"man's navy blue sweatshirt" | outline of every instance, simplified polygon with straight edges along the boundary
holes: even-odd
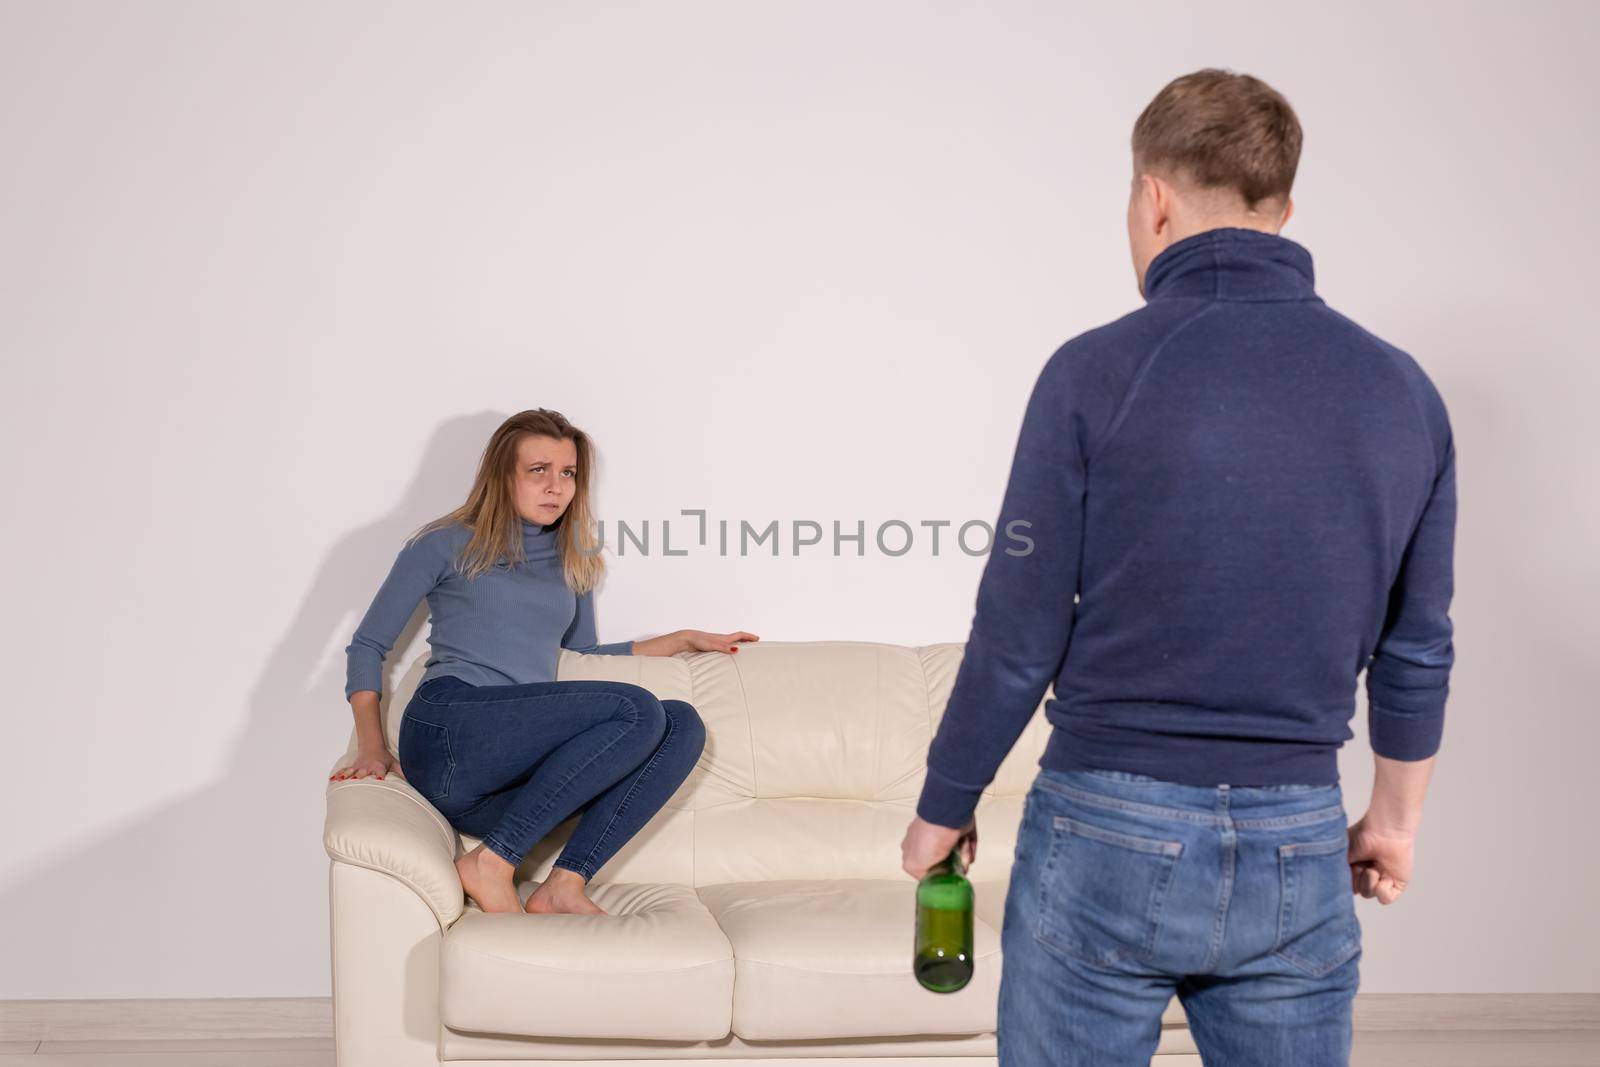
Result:
[[[1350,737],[1358,676],[1365,669],[1370,743],[1378,755],[1413,762],[1438,751],[1451,666],[1456,459],[1446,406],[1416,361],[1326,305],[1314,290],[1312,255],[1281,235],[1226,226],[1187,237],[1163,249],[1147,267],[1142,308],[1066,342],[1047,360],[1028,401],[963,660],[931,747],[917,814],[935,824],[961,828],[1053,682],[1044,713],[1053,727],[1041,767],[1122,770],[1193,785],[1336,784],[1338,748]]]

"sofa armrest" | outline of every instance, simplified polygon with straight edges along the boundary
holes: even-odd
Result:
[[[444,930],[464,913],[465,897],[454,861],[458,846],[457,832],[411,785],[393,774],[380,780],[372,777],[328,782],[324,840],[325,851],[332,859],[388,874],[414,891],[432,910]]]

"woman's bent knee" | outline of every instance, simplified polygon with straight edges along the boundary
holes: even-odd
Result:
[[[648,734],[654,741],[659,741],[666,734],[668,714],[660,700],[652,693],[643,687],[630,683],[615,683],[615,692],[623,698],[622,713],[635,720],[642,733]]]
[[[706,738],[706,730],[702,719],[692,704],[679,700],[667,700],[662,702],[667,715],[672,721],[672,729],[681,739],[682,743],[702,752]]]

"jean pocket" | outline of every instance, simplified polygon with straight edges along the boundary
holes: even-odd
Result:
[[[1280,845],[1278,849],[1281,891],[1278,931],[1272,953],[1312,977],[1324,977],[1360,953],[1361,929],[1355,910],[1348,855],[1348,835],[1333,839]]]
[[[399,732],[397,752],[405,779],[429,802],[443,800],[448,794],[454,767],[448,732],[444,726],[417,718],[408,711],[402,717]]]
[[[448,707],[450,703],[448,694],[458,689],[471,688],[469,684],[462,681],[459,677],[451,675],[439,675],[424,681],[415,691],[413,699],[434,707]]]
[[[1152,956],[1161,925],[1162,912],[1183,847],[1183,842],[1139,836],[1090,823],[1073,816],[1054,814],[1048,818],[1049,847],[1038,874],[1035,935],[1039,941],[1065,954],[1091,964],[1105,965],[1124,957],[1147,960]]]

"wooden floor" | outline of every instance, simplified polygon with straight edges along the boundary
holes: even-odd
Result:
[[[0,1067],[335,1067],[329,998],[217,999],[202,1000],[0,1001]],[[1358,994],[1351,1067],[1600,1067],[1600,995]],[[1155,1067],[1204,1067],[1185,1031],[1164,1033],[1161,1053],[1152,1062]]]
[[[223,1067],[335,1067],[331,1039],[236,1039],[177,1041],[0,1042],[0,1065],[7,1067]],[[1600,1035],[1593,1031],[1534,1031],[1462,1034],[1415,1031],[1355,1036],[1351,1067],[1600,1067]],[[1204,1067],[1198,1054],[1157,1055],[1153,1067]],[[540,1061],[524,1061],[532,1067]]]

